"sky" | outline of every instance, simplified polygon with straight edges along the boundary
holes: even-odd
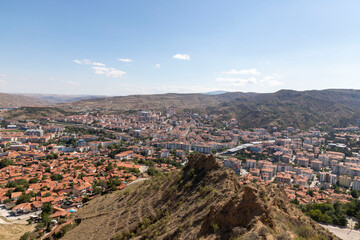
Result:
[[[313,89],[342,88],[360,89],[360,1],[356,0],[220,0],[63,0],[15,0],[11,1],[3,0],[0,4],[0,92],[13,93],[82,94],[119,96],[134,94],[209,92],[213,91],[274,92],[281,89],[308,90]]]

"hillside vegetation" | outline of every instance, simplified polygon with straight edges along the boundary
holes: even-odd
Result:
[[[241,185],[234,172],[219,166],[213,156],[193,155],[184,170],[153,178],[142,183],[138,183],[123,190],[94,199],[78,212],[74,218],[78,225],[64,235],[64,239],[92,240],[99,239],[206,239],[329,239],[338,239],[321,227],[290,203],[282,189],[275,185],[268,185],[264,187],[253,185]]]

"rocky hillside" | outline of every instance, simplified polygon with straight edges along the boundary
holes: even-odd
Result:
[[[235,174],[231,170],[220,167],[213,156],[193,155],[184,170],[135,184],[123,190],[92,200],[74,216],[78,226],[66,233],[64,239],[90,240],[109,239],[226,239],[338,239],[303,214],[293,205],[289,203],[284,192],[279,186],[271,185],[264,187],[253,185],[242,185]]]
[[[142,110],[146,109],[151,110],[163,110],[167,108],[186,109],[202,109],[209,106],[216,106],[221,103],[235,99],[239,97],[257,95],[254,93],[246,93],[237,92],[233,93],[226,93],[214,95],[200,94],[179,94],[173,93],[165,94],[143,95],[134,95],[119,97],[114,97],[90,99],[80,101],[63,105],[64,106],[69,106],[78,108],[99,109],[107,109],[127,111],[130,110]]]
[[[49,101],[34,97],[12,94],[0,93],[0,108],[9,108],[25,106],[42,106],[51,104],[51,102]]]
[[[163,110],[167,108],[174,108],[179,111],[186,110],[192,110],[200,113],[215,114],[222,114],[221,120],[228,120],[231,118],[235,118],[239,121],[240,127],[252,127],[293,126],[299,128],[307,128],[313,126],[320,122],[327,122],[330,126],[337,127],[345,127],[349,125],[356,125],[360,115],[360,90],[353,90],[331,89],[332,90],[310,91],[301,91],[283,90],[273,93],[260,94],[256,93],[245,93],[237,92],[212,95],[202,94],[167,94],[145,95],[136,95],[120,97],[96,98],[61,104],[54,106],[58,109],[61,109],[67,112],[81,112],[91,110],[96,110],[104,114],[108,113],[131,112],[139,110]],[[5,107],[27,105],[41,105],[48,104],[43,100],[23,96],[5,95],[0,99],[0,106]],[[19,116],[23,119],[27,118],[27,111],[9,111],[6,117],[15,118]],[[42,112],[47,112],[49,109],[43,109]]]
[[[202,94],[168,94],[146,95],[136,95],[121,97],[101,98],[84,100],[60,106],[65,106],[78,109],[94,109],[123,111],[150,110],[163,110],[166,108],[174,108],[178,110],[182,110],[186,109],[209,114],[222,114],[224,119],[227,120],[233,117],[238,119],[242,127],[260,127],[283,126],[292,126],[300,128],[306,128],[311,126],[315,126],[318,122],[326,122],[332,126],[343,127],[352,124],[357,124],[357,121],[360,117],[360,90],[333,89],[328,90],[312,91],[301,91],[283,90],[273,93],[266,93],[262,94],[254,93],[245,93],[237,92],[212,95]]]
[[[242,126],[249,127],[288,126],[292,126],[300,128],[306,128],[311,126],[315,126],[318,122],[326,122],[330,125],[340,127],[345,127],[351,124],[356,124],[360,114],[360,90],[333,90],[311,91],[302,91],[282,90],[275,93],[267,94],[260,94],[249,97],[243,97],[222,103],[216,107],[208,107],[206,112],[221,114],[228,118],[233,117],[237,118]]]

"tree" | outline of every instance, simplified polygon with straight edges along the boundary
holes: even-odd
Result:
[[[136,168],[134,168],[130,171],[135,174],[140,174],[140,170]]]
[[[53,213],[53,209],[51,204],[48,202],[47,202],[43,204],[42,209],[42,213],[46,213],[50,215]]]
[[[39,182],[39,179],[38,178],[31,178],[29,181],[30,185],[31,184]]]
[[[61,181],[63,178],[63,176],[59,174],[51,174],[50,178],[52,179],[50,180],[57,181]]]
[[[109,163],[108,167],[107,165],[105,169],[107,172],[113,170],[113,167],[111,163]]]
[[[147,173],[151,176],[156,176],[160,174],[158,170],[154,167],[149,167],[149,170],[148,168]]]
[[[22,196],[21,194],[16,202],[17,205],[23,203],[29,202],[31,198],[31,196],[27,194],[22,194]]]
[[[309,190],[308,193],[309,196],[314,197],[314,193],[313,190]]]
[[[0,163],[0,169],[6,167],[10,165],[13,165],[14,164],[13,160],[7,159],[9,158],[5,158],[1,160]]]
[[[359,198],[359,192],[357,190],[353,189],[351,192],[351,196],[356,199]]]

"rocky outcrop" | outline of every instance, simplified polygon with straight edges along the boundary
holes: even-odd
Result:
[[[223,205],[217,206],[213,206],[210,210],[203,223],[201,233],[205,234],[211,231],[214,225],[215,225],[221,229],[232,229],[235,227],[243,227],[247,228],[254,224],[258,221],[266,221],[268,213],[265,204],[261,201],[257,190],[249,186],[245,186],[241,195],[235,196]]]
[[[197,154],[193,154],[189,159],[189,161],[187,165],[187,168],[197,170],[208,170],[206,171],[214,170],[220,168],[220,166],[217,162],[215,156],[211,155]]]

